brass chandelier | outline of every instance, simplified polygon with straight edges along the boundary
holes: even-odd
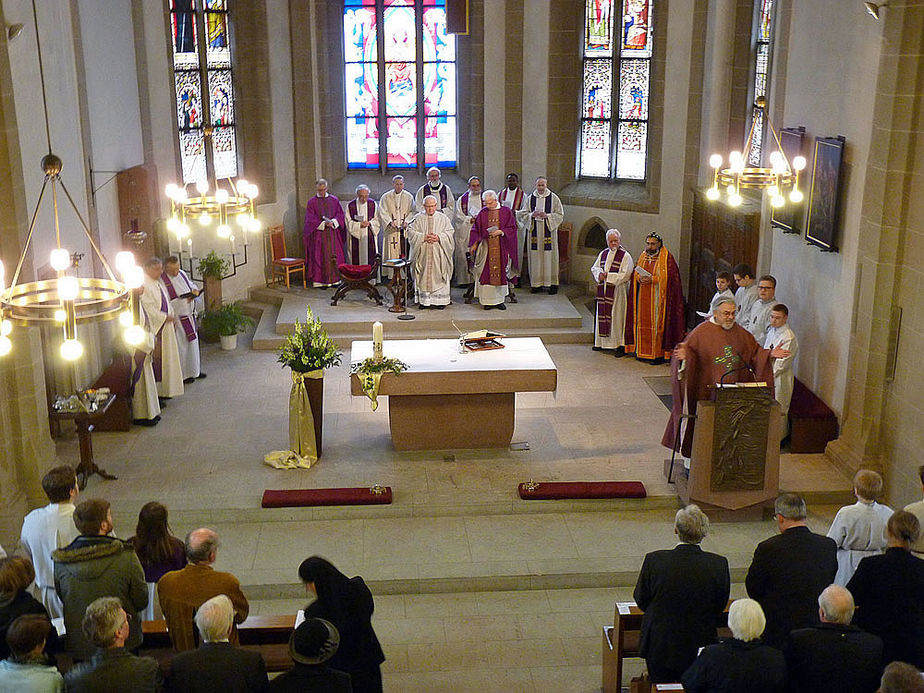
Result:
[[[778,132],[774,127],[766,111],[766,98],[760,95],[755,101],[755,106],[763,116],[774,139],[777,147],[769,156],[770,167],[748,166],[754,145],[753,138],[755,126],[758,120],[756,115],[753,119],[742,151],[732,151],[729,156],[728,167],[722,169],[723,159],[720,154],[713,154],[709,160],[709,165],[714,170],[712,186],[706,192],[707,199],[714,201],[720,199],[722,189],[727,193],[727,201],[730,206],[737,207],[742,203],[741,188],[766,190],[770,199],[770,204],[775,208],[782,208],[786,203],[786,192],[791,203],[796,204],[803,202],[804,194],[798,187],[800,172],[806,167],[806,158],[800,155],[794,157],[791,164],[783,149]]]

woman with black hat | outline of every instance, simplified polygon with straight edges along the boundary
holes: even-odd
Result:
[[[280,675],[271,681],[268,690],[272,693],[349,693],[353,690],[349,674],[330,668],[327,663],[337,652],[339,644],[339,635],[336,628],[328,621],[316,618],[308,618],[297,626],[289,640],[289,651],[294,663],[293,669]]]

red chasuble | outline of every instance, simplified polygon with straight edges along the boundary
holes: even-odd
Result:
[[[679,269],[673,257],[666,249],[662,248],[657,257],[653,258],[646,252],[642,252],[636,264],[652,274],[652,283],[642,284],[634,271],[629,284],[629,297],[626,314],[625,349],[627,354],[635,354],[638,359],[653,359],[669,358],[674,347],[682,340],[684,333],[684,301]]]
[[[695,415],[698,401],[711,399],[710,387],[721,381],[724,374],[729,373],[724,382],[729,383],[757,381],[768,383],[772,391],[774,381],[769,350],[763,349],[749,332],[736,323],[730,330],[726,330],[712,321],[708,320],[693,329],[684,342],[687,356],[682,381],[677,379],[680,362],[675,356],[672,360],[671,368],[673,403],[671,416],[662,439],[662,445],[673,449],[678,419],[683,413],[683,405],[686,398],[688,413]],[[690,457],[695,419],[689,419],[686,426],[681,449],[684,456]],[[754,376],[747,370],[732,371],[749,365],[754,371]]]

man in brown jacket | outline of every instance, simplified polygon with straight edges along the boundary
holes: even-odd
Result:
[[[221,594],[228,596],[234,607],[234,624],[243,623],[249,612],[249,604],[241,589],[238,579],[230,573],[213,570],[212,564],[216,561],[219,542],[217,533],[207,528],[200,528],[189,533],[185,540],[188,565],[180,570],[166,573],[157,583],[159,600],[174,648],[179,652],[196,649],[194,622],[195,611],[207,600]],[[230,635],[230,644],[239,645],[237,629],[233,628]]]

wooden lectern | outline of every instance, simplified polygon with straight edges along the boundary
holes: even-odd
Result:
[[[676,474],[678,492],[685,503],[696,503],[714,519],[760,519],[765,505],[777,498],[779,483],[779,447],[781,418],[779,404],[773,399],[770,388],[764,383],[716,384],[713,401],[699,401],[697,408],[689,475]]]

